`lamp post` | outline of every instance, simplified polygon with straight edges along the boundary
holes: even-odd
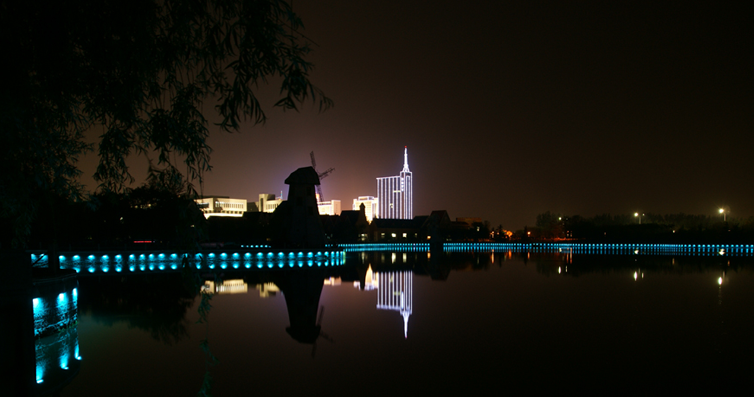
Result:
[[[645,215],[643,214],[639,214],[637,211],[634,215],[636,219],[637,217],[639,221],[640,226],[641,225],[641,221],[643,216]]]
[[[724,222],[728,221],[727,220],[727,215],[725,210],[723,209],[725,208],[720,208],[718,212],[724,216]]]

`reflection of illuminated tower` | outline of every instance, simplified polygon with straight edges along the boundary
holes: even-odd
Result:
[[[412,196],[412,172],[409,170],[407,156],[407,148],[404,148],[404,164],[403,169],[398,176],[384,177],[377,178],[378,198],[378,213],[380,218],[387,219],[413,219]]]
[[[377,308],[385,310],[394,310],[399,312],[402,316],[404,320],[404,337],[407,337],[408,321],[412,311],[412,295],[413,273],[410,271],[402,272],[387,272],[378,274],[379,286]]]

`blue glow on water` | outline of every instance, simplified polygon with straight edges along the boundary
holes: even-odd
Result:
[[[165,270],[165,265],[163,264],[161,264],[158,266],[159,270]]]
[[[45,365],[44,361],[38,361],[36,364],[36,383],[39,384],[44,383]]]
[[[129,271],[133,272],[135,271],[135,267],[134,265],[130,265],[129,267]]]
[[[252,268],[251,267],[251,264],[248,262],[245,263],[245,268],[248,269]]]
[[[238,263],[234,263],[233,266],[234,269],[238,269],[239,268],[239,264]]]
[[[172,268],[170,269],[177,270],[178,266],[177,264],[173,263],[170,267]]]
[[[69,367],[69,355],[67,351],[63,351],[60,356],[60,368],[67,370]]]
[[[95,267],[90,267],[92,266],[88,267],[88,271],[91,273],[93,273],[97,270],[96,269]]]
[[[101,269],[102,271],[107,273],[109,271],[109,267],[107,266],[103,266],[105,265],[101,266]]]

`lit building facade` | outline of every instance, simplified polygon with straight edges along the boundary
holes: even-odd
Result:
[[[412,174],[409,169],[407,155],[407,148],[404,148],[404,164],[403,169],[398,176],[384,177],[377,178],[378,202],[378,217],[384,219],[413,219],[413,211],[412,178]]]
[[[198,207],[203,213],[206,219],[212,216],[237,217],[242,217],[243,213],[247,211],[247,199],[236,199],[225,196],[207,196],[196,200],[195,201]]]
[[[318,211],[320,215],[341,215],[341,200],[328,200],[330,201],[318,202]]]
[[[365,209],[365,214],[367,221],[371,223],[374,218],[379,216],[378,208],[378,204],[379,200],[372,196],[359,196],[358,198],[353,200],[353,207],[352,209],[356,211],[360,210],[360,205],[364,203]]]
[[[259,194],[259,200],[257,203],[257,207],[259,212],[273,213],[278,206],[284,201],[281,196],[279,199],[275,194]]]

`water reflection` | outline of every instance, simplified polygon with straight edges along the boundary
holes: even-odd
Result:
[[[592,255],[569,252],[518,252],[507,250],[459,252],[408,250],[403,251],[347,253],[342,266],[247,269],[228,260],[226,267],[198,271],[205,293],[217,294],[218,315],[233,319],[234,328],[213,327],[213,351],[220,360],[215,377],[227,387],[221,395],[244,394],[237,374],[251,372],[257,374],[260,393],[278,388],[303,394],[306,387],[317,384],[326,371],[351,371],[355,356],[363,358],[364,372],[392,376],[397,374],[383,369],[398,361],[413,365],[416,379],[401,378],[402,386],[409,385],[413,394],[434,392],[431,386],[416,386],[437,375],[438,368],[449,368],[459,376],[448,380],[451,389],[498,384],[500,373],[513,385],[527,384],[535,391],[547,385],[563,385],[580,375],[594,390],[614,390],[625,378],[640,379],[623,391],[634,394],[656,381],[666,386],[648,391],[673,391],[664,374],[670,371],[669,379],[693,379],[686,372],[711,359],[706,346],[714,344],[719,354],[713,362],[742,373],[743,355],[753,352],[743,334],[747,326],[724,326],[722,320],[750,324],[740,305],[742,290],[731,288],[733,274],[750,270],[743,258],[710,256],[700,259],[690,256]],[[181,291],[181,275],[111,273],[97,277],[80,277],[79,306],[101,324],[116,315],[167,345],[185,337],[186,322],[196,301],[196,291]],[[317,344],[324,341],[338,341],[308,364],[300,362],[300,347],[314,355]],[[268,308],[282,305],[279,294],[284,294],[286,317],[277,323]],[[665,274],[691,277],[664,277],[675,289],[656,287]],[[273,375],[289,364],[293,375]],[[250,356],[267,358],[264,364],[251,363]],[[377,385],[374,393],[387,394],[389,388]],[[354,390],[348,379],[341,390]],[[721,304],[725,288],[726,305]]]

